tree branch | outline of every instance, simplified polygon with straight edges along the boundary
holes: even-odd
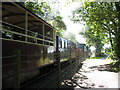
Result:
[[[116,35],[114,32],[112,32],[112,30],[110,30],[110,28],[106,24],[102,23],[105,29],[114,35]],[[105,26],[106,26],[106,27]],[[107,27],[107,28],[106,28]]]

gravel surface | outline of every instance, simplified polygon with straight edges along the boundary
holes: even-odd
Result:
[[[86,89],[95,88],[120,88],[120,87],[118,87],[118,73],[112,72],[110,71],[109,64],[112,61],[108,60],[107,60],[103,58],[104,59],[87,59],[87,60],[83,62],[83,65],[81,69],[79,69],[79,71],[73,76],[71,80],[64,80],[64,83],[67,85],[71,87],[71,86],[75,88],[73,89],[81,88]],[[119,89],[114,89],[117,90]]]

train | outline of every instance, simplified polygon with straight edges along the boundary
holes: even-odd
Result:
[[[41,18],[29,10],[27,8],[16,2],[2,2],[2,7],[0,7],[2,9],[2,21],[0,21],[2,25],[1,26],[2,28],[0,31],[2,37],[0,38],[0,40],[2,40],[2,86],[3,88],[13,88],[15,83],[15,77],[17,77],[16,74],[20,74],[18,76],[20,80],[20,84],[22,84],[32,79],[32,78],[39,76],[43,74],[43,71],[45,73],[48,72],[48,71],[57,67],[55,67],[50,65],[54,65],[56,63],[58,56],[60,60],[60,63],[62,63],[70,60],[75,58],[80,58],[79,64],[88,57],[88,47],[85,44],[75,43],[70,40],[67,39],[56,35],[56,29]],[[47,67],[47,71],[45,72],[44,69]],[[51,66],[51,68],[48,68],[47,66]]]

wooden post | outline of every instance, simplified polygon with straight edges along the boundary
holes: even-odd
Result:
[[[57,61],[56,60],[57,65],[57,86],[59,89],[61,85],[60,76],[60,52],[58,50],[56,59]]]
[[[54,46],[56,46],[55,39],[56,41],[56,31],[54,31],[53,42],[54,42]]]
[[[43,22],[43,44],[44,46],[44,41],[45,39],[44,38],[45,26]]]
[[[2,45],[2,39],[0,39],[0,57],[2,57],[2,47],[3,43]],[[2,23],[0,23],[0,38],[2,38]],[[0,90],[2,90],[2,78],[0,78]],[[0,67],[0,76],[2,76],[2,69],[3,71],[2,67]],[[0,66],[3,66],[2,65],[2,58],[0,58]],[[0,14],[2,14],[2,11],[0,9]],[[1,6],[3,4],[1,3],[0,3]]]
[[[56,58],[57,70],[57,81],[56,79],[57,83],[56,83],[58,88],[60,88],[61,84],[60,77],[60,57],[59,44],[59,37],[57,35],[56,40]]]
[[[11,40],[13,40],[13,33],[11,33]]]
[[[52,46],[54,46],[54,40],[55,42],[54,37],[54,29],[52,29],[52,37],[51,35],[52,39],[52,43],[53,42]]]
[[[72,56],[72,42],[70,42],[70,74],[74,75],[73,74],[73,64],[74,64]]]
[[[27,36],[28,24],[28,13],[26,11],[25,16],[25,30],[26,30],[25,34],[26,34],[25,40],[27,43]]]
[[[14,70],[14,87],[12,88],[20,88],[20,49],[19,51],[18,49],[14,51],[14,56],[15,54],[14,61],[15,65]]]
[[[55,40],[56,36],[55,38],[56,34],[55,36],[55,30],[53,28],[53,38],[52,36],[53,40],[53,43],[54,41],[53,46],[55,46]]]

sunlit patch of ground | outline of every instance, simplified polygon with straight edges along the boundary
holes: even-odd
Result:
[[[81,69],[79,69],[79,71],[70,79],[72,80],[66,80],[64,81],[66,85],[76,88],[85,88],[83,89],[88,88],[118,88],[118,73],[112,72],[111,73],[111,69],[109,65],[111,62],[111,60],[105,60],[104,58],[102,59],[87,59],[87,60],[83,62],[83,65]]]

